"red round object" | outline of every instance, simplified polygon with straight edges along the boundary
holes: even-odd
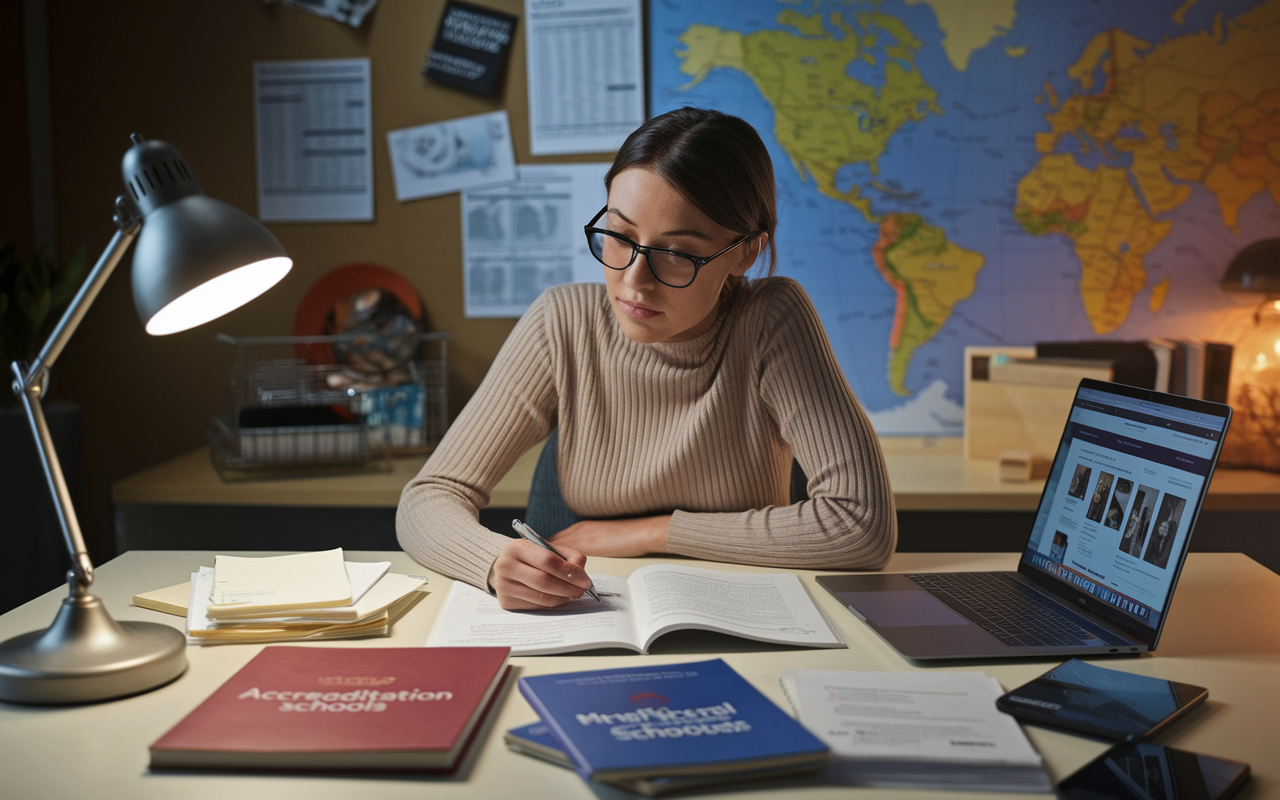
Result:
[[[325,274],[312,285],[300,302],[296,312],[293,326],[294,336],[326,335],[325,323],[326,316],[336,303],[359,291],[367,289],[382,289],[392,292],[405,305],[416,321],[423,322],[423,305],[415,289],[403,276],[383,265],[357,263],[340,266]]]
[[[401,275],[387,267],[375,264],[355,263],[337,267],[325,274],[310,287],[299,303],[293,325],[293,333],[297,336],[327,335],[326,318],[334,305],[357,292],[368,289],[382,289],[393,293],[405,306],[416,321],[424,323],[422,302],[413,286]],[[327,345],[299,346],[300,354],[312,363],[333,363],[331,348]]]

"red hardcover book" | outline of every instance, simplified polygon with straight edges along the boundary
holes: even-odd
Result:
[[[414,648],[333,648],[276,646],[265,649],[150,747],[151,768],[314,769],[351,770],[450,770],[455,767],[505,681],[509,647]]]

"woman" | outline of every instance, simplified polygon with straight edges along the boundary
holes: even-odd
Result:
[[[433,569],[495,592],[504,609],[552,608],[578,598],[591,585],[583,569],[589,555],[628,557],[654,553],[787,568],[862,569],[883,567],[897,544],[894,504],[877,438],[843,378],[810,300],[795,281],[770,277],[748,282],[744,275],[767,249],[770,275],[774,271],[775,190],[770,159],[755,130],[737,117],[688,107],[654,118],[626,139],[605,179],[609,203],[586,227],[591,251],[604,266],[605,284],[569,284],[547,290],[520,319],[478,390],[422,469],[403,491],[397,519],[398,540],[411,556]],[[526,449],[558,429],[558,480],[567,506],[584,520],[557,534],[553,541],[563,560],[531,543],[494,534],[476,522],[490,490]],[[809,478],[809,500],[789,506],[788,485],[793,454]]]

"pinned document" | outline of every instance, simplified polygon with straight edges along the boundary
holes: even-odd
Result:
[[[373,221],[373,187],[370,62],[368,58],[257,62],[254,66],[254,88],[259,220],[273,222],[342,221]]]
[[[641,25],[641,5],[639,0],[559,0],[554,3],[525,0],[528,84],[531,151],[533,155],[608,152],[617,151],[627,136],[644,122],[644,80]]]

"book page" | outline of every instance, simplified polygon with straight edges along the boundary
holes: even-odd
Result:
[[[863,672],[847,671],[783,670],[782,685],[804,725],[830,746],[836,758],[910,760],[947,763],[977,763],[1038,766],[1042,761],[1013,718],[997,710],[994,701],[1004,692],[997,681],[981,673]]]
[[[307,607],[345,606],[352,602],[351,585],[343,560],[341,547],[332,550],[270,557],[242,557],[219,555],[215,557],[215,579],[208,610],[211,617],[258,611]]]
[[[646,649],[654,639],[666,632],[689,628],[712,630],[755,640],[815,647],[844,647],[843,642],[826,620],[794,573],[751,574],[673,565],[658,564],[636,570],[629,580],[636,603],[636,626]]]
[[[632,605],[626,580],[608,575],[591,575],[601,602],[586,596],[556,609],[514,612],[502,609],[496,597],[460,581],[455,581],[426,642],[427,647],[461,646],[510,646],[513,655],[549,654],[615,646],[639,651],[632,616]]]

